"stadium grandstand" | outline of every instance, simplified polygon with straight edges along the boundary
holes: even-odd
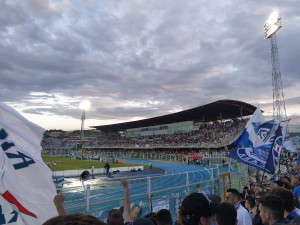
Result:
[[[247,122],[250,115],[254,113],[256,107],[250,104],[244,102],[233,100],[220,100],[215,102],[194,108],[175,113],[147,119],[129,122],[99,126],[92,126],[95,130],[86,132],[84,141],[80,140],[79,131],[77,134],[61,135],[62,139],[58,139],[59,134],[55,133],[56,137],[50,136],[44,139],[42,143],[44,154],[51,155],[58,155],[73,156],[83,158],[120,157],[143,158],[147,154],[147,158],[162,159],[183,160],[181,156],[185,156],[205,150],[223,153],[219,156],[224,156],[228,150],[228,146],[234,142],[241,133]]]
[[[92,127],[107,133],[111,132],[114,133],[134,128],[143,128],[156,126],[168,124],[173,124],[183,122],[193,122],[197,125],[198,124],[212,122],[220,120],[220,121],[225,120],[236,118],[242,118],[253,114],[256,108],[256,107],[250,104],[243,102],[235,100],[220,100],[215,102],[194,108],[175,113],[152,118],[141,120],[116,124],[99,126],[94,126]],[[185,125],[179,125],[180,127]]]

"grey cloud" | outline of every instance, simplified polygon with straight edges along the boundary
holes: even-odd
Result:
[[[299,86],[299,36],[298,9],[300,5],[297,1],[276,1],[254,2],[233,0],[229,1],[190,1],[186,2],[169,0],[157,2],[145,1],[103,1],[69,2],[28,0],[20,4],[16,1],[9,5],[7,0],[0,2],[0,36],[3,40],[0,44],[0,54],[5,57],[0,58],[0,101],[23,102],[29,107],[35,99],[41,107],[26,109],[26,113],[67,115],[78,119],[78,112],[67,105],[59,108],[50,104],[38,102],[38,99],[54,99],[46,96],[31,96],[30,92],[60,93],[71,99],[76,99],[70,105],[84,97],[94,98],[95,104],[104,105],[89,115],[93,117],[128,119],[132,117],[147,117],[163,115],[176,109],[186,109],[208,103],[223,98],[240,100],[257,103],[259,99],[265,99],[268,94],[272,98],[270,46],[269,40],[263,40],[263,23],[275,5],[281,9],[283,20],[283,27],[277,35],[280,63],[284,88],[296,90]],[[123,104],[128,101],[136,102],[138,106],[130,108]],[[296,103],[298,96],[292,101],[287,95],[287,104]],[[145,103],[156,100],[159,101],[159,106]],[[115,104],[106,103],[105,96]]]

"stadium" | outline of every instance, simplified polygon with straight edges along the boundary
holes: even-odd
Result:
[[[49,131],[42,142],[44,155],[55,156],[107,162],[120,161],[124,163],[132,163],[147,166],[150,162],[154,168],[139,171],[137,168],[123,173],[113,167],[110,174],[104,174],[103,168],[94,168],[95,178],[88,181],[88,185],[84,185],[78,180],[82,170],[78,170],[75,175],[67,171],[54,171],[53,174],[57,177],[65,177],[61,189],[66,199],[65,206],[68,212],[87,212],[103,220],[106,218],[109,209],[122,207],[122,188],[117,180],[124,177],[128,179],[130,186],[131,199],[132,207],[139,204],[141,216],[164,207],[171,210],[173,218],[176,217],[178,206],[183,197],[195,190],[199,190],[208,194],[218,194],[224,199],[226,189],[231,186],[240,188],[247,182],[248,168],[244,165],[238,165],[236,161],[228,158],[228,152],[232,144],[242,132],[249,118],[257,107],[244,102],[233,100],[220,100],[212,103],[172,114],[137,121],[101,126],[93,126],[94,130],[85,130],[84,139],[80,138],[80,132],[74,132],[70,133],[57,131]]]
[[[67,138],[58,143],[56,138],[54,141],[51,136],[43,141],[43,151],[54,154],[52,150],[60,151],[60,155],[66,154],[70,155],[70,151],[65,150],[72,150],[72,154],[86,158],[97,157],[97,150],[105,151],[114,150],[127,152],[133,150],[171,151],[173,150],[182,152],[197,151],[200,149],[216,149],[223,148],[230,145],[237,137],[245,126],[248,118],[255,111],[256,107],[244,102],[232,100],[220,100],[215,102],[180,112],[153,118],[142,120],[116,124],[100,126],[93,126],[96,130],[95,132],[91,131],[85,131],[85,140],[80,139],[78,134],[72,134]],[[76,149],[80,150],[76,154]]]

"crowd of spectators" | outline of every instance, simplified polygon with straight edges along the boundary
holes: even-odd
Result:
[[[217,121],[205,124],[194,130],[190,132],[169,134],[151,135],[135,137],[131,137],[121,136],[118,134],[101,137],[96,140],[91,140],[87,145],[91,146],[112,147],[144,146],[159,146],[163,147],[170,146],[202,146],[213,145],[223,143],[231,139],[241,132],[241,131],[245,126],[247,121],[243,120],[235,119],[237,120],[224,121],[226,122]]]
[[[131,158],[155,160],[174,161],[180,161],[188,163],[188,155],[198,154],[205,158],[210,157],[224,158],[228,156],[228,150],[222,148],[219,149],[207,150],[206,149],[190,150],[182,149],[184,150],[172,149],[162,149],[140,150],[132,150],[112,149],[108,149],[104,150],[102,149],[98,151],[93,151],[87,152],[89,158],[98,160],[102,161],[106,161],[113,158],[115,159],[124,158]],[[199,159],[199,161],[203,161],[205,159]]]
[[[106,148],[104,147],[111,148],[148,147],[202,147],[213,146],[221,144],[226,144],[239,134],[240,134],[247,122],[247,120],[241,119],[232,119],[234,120],[222,121],[217,121],[201,125],[200,127],[189,132],[168,134],[154,135],[131,137],[126,136],[126,133],[118,134],[110,134],[93,137],[85,140],[83,147],[90,148]],[[70,150],[76,148],[79,140],[64,138],[66,139],[59,139],[52,137],[50,138],[44,138],[42,142],[43,150],[47,152],[59,149],[64,150]]]

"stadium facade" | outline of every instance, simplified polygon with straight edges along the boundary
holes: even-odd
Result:
[[[179,112],[156,117],[135,121],[115,124],[98,126],[92,126],[92,128],[101,131],[105,134],[119,134],[132,139],[137,138],[137,140],[148,137],[152,138],[165,136],[169,135],[189,133],[197,131],[210,125],[217,122],[221,124],[227,121],[243,121],[255,112],[256,107],[250,104],[241,101],[233,100],[220,100],[211,103]],[[239,135],[244,127],[245,123],[230,137],[225,138],[219,138],[225,141],[220,141],[208,144],[209,143],[190,143],[190,146],[186,143],[174,144],[142,144],[138,143],[125,146],[105,146],[101,145],[98,147],[103,148],[107,147],[112,148],[120,148],[127,149],[125,148],[136,149],[140,148],[144,149],[147,148],[151,149],[158,148],[196,148],[200,147],[207,148],[218,148],[226,146],[232,143],[234,138]]]
[[[257,107],[248,103],[240,101],[234,100],[220,100],[201,106],[175,113],[165,115],[157,117],[135,121],[115,124],[98,126],[90,126],[105,133],[109,133],[110,132],[115,133],[120,131],[124,131],[128,129],[139,128],[154,127],[159,125],[172,124],[177,124],[181,122],[188,122],[192,121],[196,125],[200,122],[211,122],[219,120],[223,120],[237,118],[242,118],[253,114],[256,108]],[[184,126],[191,126],[184,123],[182,123],[182,129],[185,130]]]

